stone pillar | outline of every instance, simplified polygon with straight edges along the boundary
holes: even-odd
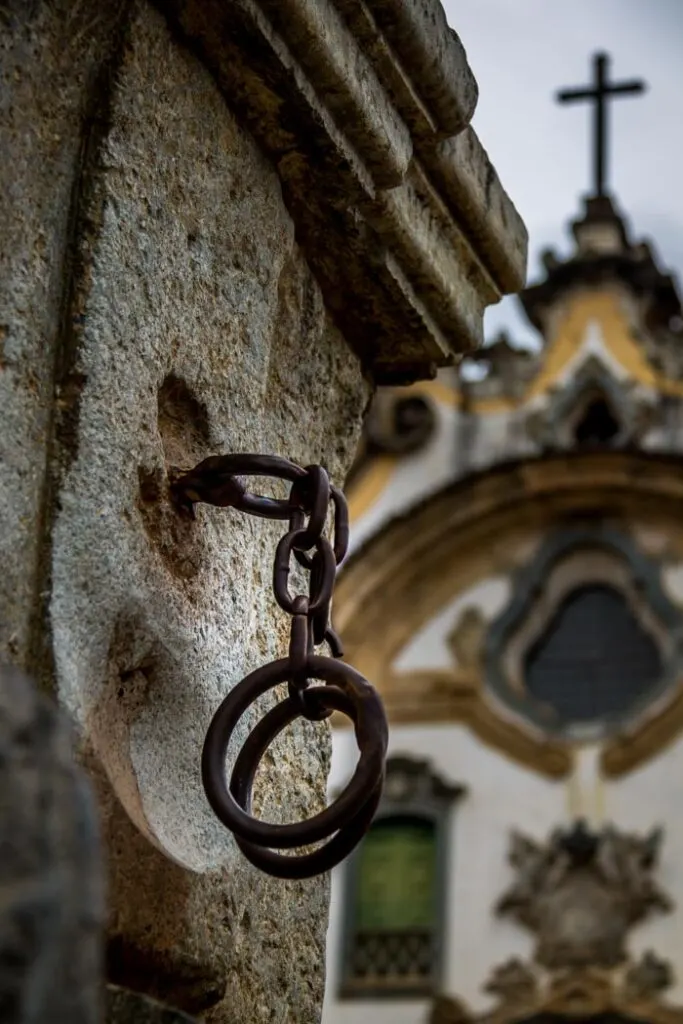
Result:
[[[254,450],[325,465],[340,484],[351,463],[373,384],[419,379],[479,342],[483,307],[522,283],[526,246],[523,228],[469,124],[477,90],[461,46],[436,0],[129,0],[103,5],[97,0],[14,1],[0,15],[3,242],[0,259],[0,656],[33,672],[68,712],[78,732],[79,754],[97,789],[108,866],[107,978],[118,987],[214,1022],[314,1024],[322,1001],[328,880],[276,881],[251,868],[211,813],[199,782],[199,758],[205,730],[221,698],[246,672],[282,653],[286,627],[268,590],[278,526],[203,506],[196,522],[181,520],[168,499],[169,467],[188,468],[211,453]],[[260,811],[279,821],[308,815],[323,801],[330,746],[326,727],[300,723],[279,740],[261,778]],[[111,990],[110,1017],[123,998]]]
[[[30,680],[17,669],[0,665],[0,1019],[11,1024],[67,1024],[91,1024],[100,1019],[102,950],[101,935],[105,915],[103,881],[94,801],[84,773],[73,761],[70,732],[63,717],[45,695],[38,693]]]

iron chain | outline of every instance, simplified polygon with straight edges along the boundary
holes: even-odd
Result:
[[[271,874],[283,878],[307,878],[332,868],[357,845],[372,821],[382,792],[388,732],[384,709],[376,691],[362,675],[339,660],[343,655],[342,645],[329,620],[337,569],[347,552],[349,537],[348,509],[343,493],[330,482],[325,468],[315,464],[304,468],[281,457],[232,454],[207,458],[188,473],[182,473],[171,486],[176,502],[193,516],[196,502],[231,508],[264,518],[288,522],[288,529],[276,547],[273,572],[273,592],[279,607],[292,617],[288,656],[255,670],[233,688],[215,713],[205,740],[202,758],[202,781],[210,804],[217,817],[232,831],[242,852],[254,865]],[[274,738],[298,716],[317,722],[328,718],[336,710],[352,719],[361,756],[353,776],[343,793],[327,808],[307,821],[285,825],[268,824],[250,816],[253,782],[261,758]],[[233,766],[230,781],[226,786],[225,765],[228,744],[239,719],[259,696],[286,681],[289,696],[270,710],[251,732]],[[288,499],[276,499],[248,492],[244,476],[275,477],[291,483]],[[293,557],[309,573],[308,594],[292,594],[288,586]],[[294,856],[278,853],[277,849],[294,849],[327,840],[315,850]],[[333,543],[324,536],[330,503],[334,511]],[[314,650],[325,642],[333,657],[323,657]]]

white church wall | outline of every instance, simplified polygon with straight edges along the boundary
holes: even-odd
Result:
[[[353,524],[350,543],[350,551],[356,550],[391,519],[421,501],[425,496],[438,490],[447,484],[452,477],[455,458],[456,438],[455,422],[457,414],[455,408],[443,402],[437,402],[435,431],[428,443],[415,454],[402,456],[395,464],[388,481],[382,492],[370,506]]]
[[[552,781],[515,764],[483,744],[463,726],[450,724],[441,726],[392,727],[390,735],[390,753],[425,758],[446,781],[465,786],[467,793],[453,809],[450,824],[447,889],[448,925],[444,953],[443,990],[466,1000],[476,1010],[484,1009],[490,1002],[481,989],[493,966],[515,955],[527,957],[533,944],[530,936],[513,924],[494,915],[494,905],[512,877],[506,861],[511,830],[518,828],[541,841],[555,825],[567,819],[570,784]],[[371,1017],[373,1024],[416,1024],[424,1020],[424,1002],[338,1000],[344,904],[344,866],[333,873],[327,957],[327,985],[323,1024],[359,1024]],[[333,792],[346,782],[357,759],[352,732],[338,729],[333,736],[333,755],[330,788]]]
[[[600,789],[605,822],[615,822],[621,830],[646,833],[658,826],[663,827],[664,833],[657,879],[674,903],[674,914],[655,915],[632,932],[629,942],[630,949],[636,956],[649,949],[655,950],[658,956],[670,960],[676,975],[676,985],[667,995],[672,1002],[680,1004],[683,1000],[683,878],[681,870],[683,863],[683,736],[659,755],[640,768],[620,778],[596,784]]]
[[[462,613],[468,608],[475,607],[481,611],[485,618],[490,619],[500,613],[511,598],[511,583],[506,577],[498,576],[486,579],[463,591],[449,603],[421,629],[410,640],[394,660],[393,667],[397,672],[407,672],[419,669],[446,669],[454,665],[455,657],[449,648],[447,637]]]

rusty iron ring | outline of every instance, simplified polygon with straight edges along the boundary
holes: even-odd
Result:
[[[313,585],[313,591],[309,599],[308,616],[321,611],[324,616],[326,627],[336,576],[336,566],[332,546],[322,534],[315,542],[316,554],[315,558],[319,556],[318,569]],[[288,582],[291,555],[299,538],[305,531],[301,530],[287,533],[282,537],[277,546],[274,559],[273,580],[273,590],[278,605],[288,614],[293,615],[295,598],[289,593]]]
[[[305,466],[306,477],[293,482],[289,497],[290,509],[306,513],[310,520],[303,531],[299,526],[296,531],[298,535],[295,550],[302,554],[315,546],[325,527],[331,494],[331,489],[328,475],[324,468],[318,465]],[[292,516],[290,516],[290,533],[292,530]]]
[[[342,861],[357,845],[369,828],[381,798],[384,779],[383,773],[366,801],[337,833],[322,846],[315,850],[301,855],[283,855],[235,836],[236,843],[247,859],[256,867],[276,877],[291,879],[308,878],[329,870]],[[249,814],[251,808],[251,798],[254,779],[259,762],[273,739],[288,725],[299,716],[299,708],[291,697],[270,710],[251,732],[236,761],[230,781],[230,791],[239,805]],[[320,717],[326,717],[334,710],[343,712],[354,720],[354,704],[342,690],[334,686],[312,687],[306,692],[311,701],[318,704]]]
[[[333,547],[337,567],[341,564],[346,555],[348,548],[350,533],[348,506],[342,491],[330,482],[330,498],[334,507],[334,520]],[[289,523],[290,531],[302,529],[305,521],[305,511],[294,504],[292,508]],[[308,555],[305,551],[295,549],[294,553],[297,560],[302,567],[311,570],[313,557]],[[295,491],[295,485],[291,491]]]
[[[256,454],[228,454],[208,457],[188,472],[181,475],[174,483],[172,489],[179,496],[189,502],[204,501],[219,507],[232,507],[255,516],[272,520],[289,520],[292,510],[290,499],[276,499],[247,492],[239,476],[269,477],[286,480],[294,484],[306,480],[306,470],[287,459],[281,457]]]
[[[289,659],[281,659],[255,670],[234,687],[216,711],[205,740],[202,756],[202,780],[207,797],[215,814],[236,836],[260,846],[288,849],[326,839],[353,820],[383,776],[388,737],[388,727],[382,703],[376,691],[361,674],[343,662],[315,655],[308,659],[307,676],[338,687],[348,698],[353,706],[353,718],[360,755],[355,771],[346,788],[329,807],[303,822],[279,825],[258,821],[240,807],[225,783],[225,763],[228,745],[238,721],[255,700],[280,683],[287,682],[292,674]],[[235,786],[241,785],[239,778],[235,778]]]

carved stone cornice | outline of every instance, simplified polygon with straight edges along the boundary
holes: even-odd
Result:
[[[524,284],[527,234],[469,123],[476,105],[477,89],[461,43],[449,27],[439,0],[168,0],[159,6],[210,69],[231,104],[277,167],[299,240],[322,288],[328,307],[378,383],[401,382],[428,376],[481,341],[483,308]]]

